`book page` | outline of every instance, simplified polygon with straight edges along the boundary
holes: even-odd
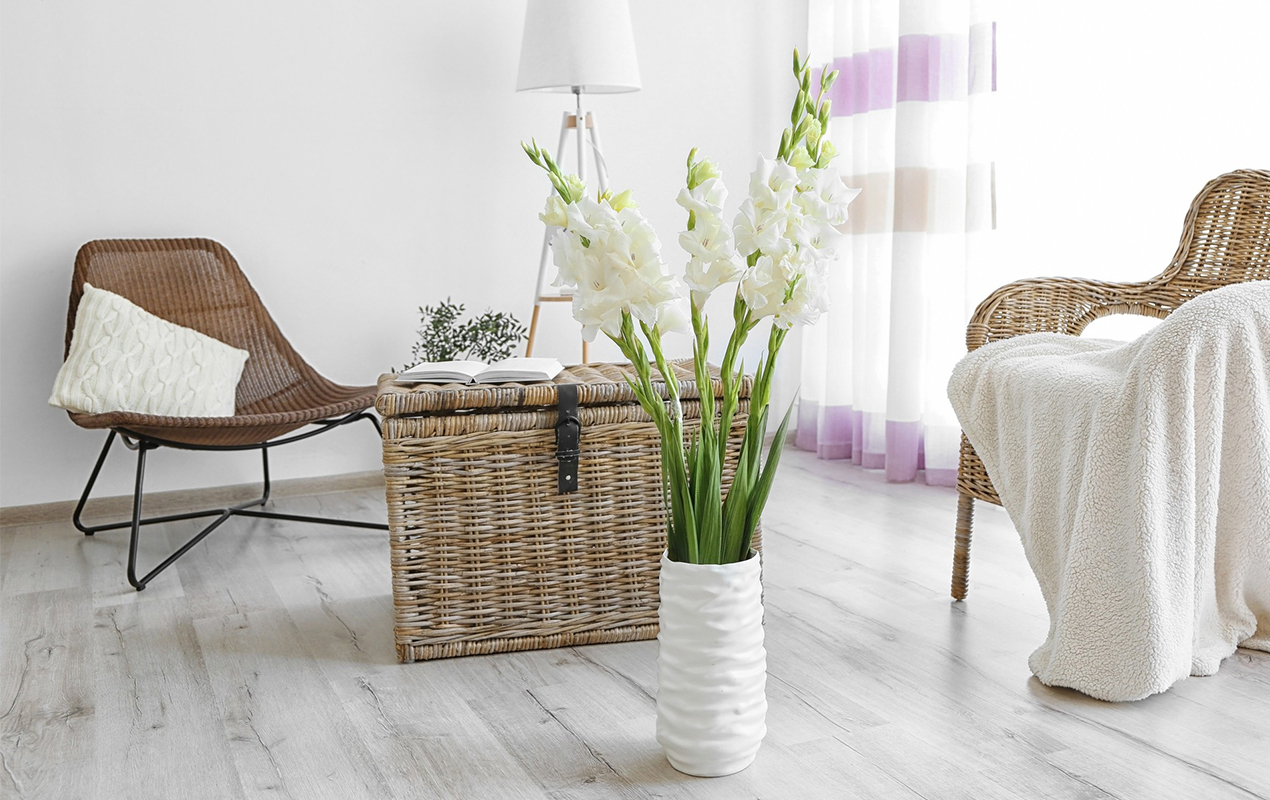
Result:
[[[551,380],[563,370],[563,366],[556,358],[541,358],[515,357],[496,362],[475,376],[476,382],[501,382],[524,381],[530,382]]]
[[[488,367],[485,363],[477,361],[460,361],[430,362],[424,362],[416,365],[398,375],[397,380],[404,382],[434,382],[438,381],[468,383],[473,382],[475,376]]]

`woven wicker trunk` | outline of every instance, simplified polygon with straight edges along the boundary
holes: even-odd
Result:
[[[665,533],[658,432],[623,379],[624,366],[594,364],[567,368],[553,383],[486,385],[396,385],[391,374],[381,377],[376,407],[383,417],[383,448],[390,535],[396,643],[399,659],[405,661],[655,638],[657,633],[658,573]],[[580,438],[576,491],[560,493],[557,455],[558,385],[576,383]],[[690,364],[676,364],[688,432],[700,426],[700,406]],[[730,438],[729,480],[745,423],[749,391],[748,379]]]

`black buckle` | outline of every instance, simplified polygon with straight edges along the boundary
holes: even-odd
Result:
[[[556,426],[556,457],[558,464],[558,490],[559,494],[570,493],[578,490],[578,470],[580,458],[580,443],[581,425],[578,415],[578,392],[576,384],[559,384],[558,389],[558,420]]]

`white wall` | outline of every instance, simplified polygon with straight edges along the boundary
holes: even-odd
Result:
[[[1265,33],[1270,30],[1270,3],[1253,0],[1142,3],[1069,0],[1063,3],[1002,2],[998,27],[1000,119],[998,146],[998,204],[1002,277],[1069,275],[1117,280],[1143,280],[1161,272],[1174,254],[1190,201],[1209,179],[1234,168],[1270,168],[1270,64],[1266,57]],[[1123,317],[1095,321],[1088,334],[1126,338],[1141,330],[1141,326],[1119,324]]]
[[[535,217],[547,187],[518,150],[520,137],[553,143],[569,97],[513,93],[523,9],[520,1],[313,3],[0,0],[0,505],[71,499],[80,489],[103,436],[78,429],[44,402],[60,361],[69,278],[75,249],[90,238],[201,235],[219,239],[233,251],[289,338],[314,365],[338,381],[366,384],[408,355],[418,305],[445,298],[516,313],[526,320],[541,231]],[[999,273],[984,280],[983,293],[1012,276],[1054,274],[1136,279],[1156,274],[1171,258],[1189,200],[1208,179],[1231,168],[1270,166],[1270,78],[1260,37],[1270,26],[1270,4],[1249,0],[1209,0],[1201,5],[1076,2],[1062,4],[1000,3]],[[787,52],[806,39],[804,4],[795,0],[631,1],[645,90],[589,100],[601,119],[613,182],[633,188],[662,237],[671,264],[682,263],[674,239],[683,222],[674,201],[687,148],[696,144],[718,157],[738,193],[756,151],[772,152],[788,105]],[[275,472],[281,478],[375,469],[379,449],[367,426],[278,451]],[[147,478],[155,490],[253,480],[257,464],[252,456],[158,453]],[[566,310],[544,309],[543,349],[571,360],[578,354]],[[130,462],[120,457],[103,481],[102,493],[127,493]]]
[[[489,306],[528,318],[541,231],[536,215],[549,188],[516,145],[530,135],[553,145],[569,96],[513,93],[524,3],[382,0],[360,3],[133,0],[113,2],[0,0],[0,505],[66,500],[78,495],[104,435],[79,429],[45,403],[61,357],[71,267],[78,245],[93,238],[207,236],[228,245],[293,344],[317,369],[342,382],[366,384],[407,358],[420,305],[450,296],[479,311]],[[643,92],[588,100],[600,118],[612,181],[634,189],[676,266],[683,262],[673,239],[684,221],[673,199],[683,179],[683,158],[693,144],[716,156],[739,192],[757,151],[773,152],[787,110],[789,49],[806,40],[803,4],[776,0],[688,2],[632,0],[632,13],[644,84]],[[280,478],[376,469],[380,451],[369,427],[360,426],[277,451],[274,473]],[[257,459],[250,455],[158,452],[146,477],[153,490],[251,481],[257,477]],[[565,306],[544,308],[542,352],[576,360],[578,350]],[[129,492],[131,462],[119,451],[98,489],[103,495]],[[595,348],[596,358],[614,357],[612,346]]]

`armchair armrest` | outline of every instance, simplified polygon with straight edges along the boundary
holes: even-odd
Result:
[[[981,302],[973,314],[966,333],[967,349],[972,351],[990,342],[1034,332],[1052,332],[1078,336],[1093,319],[1112,314],[1133,314],[1162,318],[1178,307],[1185,298],[1162,282],[1118,283],[1071,278],[1036,278],[1012,282],[998,289]]]

